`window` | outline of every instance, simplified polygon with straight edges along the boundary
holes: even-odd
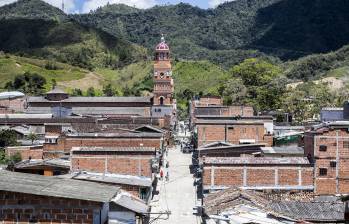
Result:
[[[335,168],[336,166],[336,161],[330,161],[330,167]]]
[[[327,174],[327,168],[319,168],[319,176],[326,176]]]
[[[349,148],[349,141],[343,141],[343,148]]]
[[[319,151],[323,151],[323,152],[327,151],[327,146],[325,145],[320,145],[319,147]]]

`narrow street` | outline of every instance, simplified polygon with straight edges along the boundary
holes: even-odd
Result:
[[[169,216],[165,215],[157,215],[155,214],[151,216],[151,223],[162,224],[195,224],[200,223],[198,218],[193,214],[193,208],[197,205],[196,196],[196,189],[193,184],[194,180],[193,176],[190,172],[191,154],[184,154],[181,152],[179,146],[178,148],[169,150],[167,161],[169,161],[169,181],[164,180],[160,182],[158,188],[160,192],[154,201],[152,212],[163,212],[168,210],[172,213]],[[164,177],[166,174],[168,170],[164,169]]]

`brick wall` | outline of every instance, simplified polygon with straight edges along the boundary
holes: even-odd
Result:
[[[29,158],[34,159],[42,159],[43,155],[43,147],[41,146],[32,147],[30,146],[19,146],[17,147],[7,147],[5,150],[7,156],[12,156],[18,153],[21,155],[22,160],[28,160]]]
[[[43,148],[45,158],[58,157],[63,154],[56,152],[62,152],[69,153],[73,147],[139,147],[141,146],[146,147],[150,147],[161,148],[161,143],[160,139],[152,138],[106,138],[102,137],[94,138],[77,138],[67,137],[62,136],[58,140],[57,144],[44,144],[44,150]]]
[[[80,154],[76,154],[72,153],[71,159],[72,167],[72,171],[86,171],[102,173],[107,172],[127,175],[140,176],[152,177],[151,163],[150,159],[154,158],[154,155],[144,154],[114,155],[106,153],[107,154],[101,155],[102,154],[97,155],[85,154],[87,155]]]
[[[309,132],[305,134],[304,142],[305,144],[305,155],[311,155],[313,161],[315,161],[314,167],[315,189],[315,193],[323,195],[332,194],[348,194],[349,192],[349,142],[349,134],[346,128],[341,129],[326,129],[321,132]],[[321,169],[323,173],[319,173]],[[323,172],[325,169],[326,173]]]
[[[63,224],[68,223],[93,223],[93,210],[101,210],[102,206],[101,203],[70,199],[49,197],[45,196],[39,196],[35,195],[0,191],[0,223],[48,223],[59,223]]]
[[[234,144],[240,144],[240,139],[254,139],[256,143],[267,143],[270,147],[272,144],[272,136],[265,135],[265,131],[264,124],[256,124],[250,125],[242,124],[226,125],[228,126],[222,125],[209,125],[197,125],[198,135],[198,146],[200,146],[214,142],[221,141],[225,141]]]
[[[281,187],[292,186],[296,187],[303,186],[313,186],[313,167],[303,166],[299,167],[295,166],[277,166],[273,165],[269,166],[248,165],[242,166],[228,166],[230,165],[222,166],[212,166],[208,164],[204,166],[203,179],[203,185],[207,187],[208,186],[244,187]]]

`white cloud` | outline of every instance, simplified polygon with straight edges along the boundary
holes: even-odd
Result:
[[[0,0],[0,6],[1,6],[15,2],[17,0]]]
[[[103,6],[109,3],[110,4],[124,4],[134,7],[132,6],[143,9],[145,8],[149,8],[155,5],[157,1],[153,0],[86,0],[83,5],[82,11],[83,13],[87,13],[98,8],[98,7]]]
[[[210,7],[214,8],[215,7],[219,5],[220,4],[227,2],[233,1],[235,0],[209,0],[209,2],[208,2]]]
[[[74,10],[75,8],[75,4],[74,0],[64,0],[65,6],[65,12],[70,12]],[[42,0],[52,5],[61,9],[62,7],[62,0]],[[0,6],[1,6],[12,3],[18,0],[0,0]]]

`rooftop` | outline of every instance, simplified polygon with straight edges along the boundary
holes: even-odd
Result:
[[[76,199],[88,201],[103,202],[110,202],[117,194],[120,188],[116,187],[98,183],[75,180],[59,178],[60,177],[50,177],[39,175],[20,173],[0,170],[0,179],[5,181],[0,181],[0,190],[3,191],[14,192],[44,196],[53,197]]]
[[[152,98],[148,97],[70,97],[59,102],[79,103],[83,102],[84,103],[150,103]],[[29,97],[27,101],[29,102],[27,103],[47,102],[54,102],[56,101],[51,101],[47,99],[44,97]]]
[[[63,176],[78,180],[82,180],[98,182],[110,183],[119,184],[123,184],[137,186],[150,187],[152,184],[151,178],[140,176],[135,176],[118,174],[102,173],[87,172],[83,171],[83,172],[74,173]]]
[[[41,166],[46,166],[59,167],[69,169],[71,164],[69,160],[57,159],[44,159],[46,160],[38,159],[32,159],[30,160],[24,160],[15,164],[15,168],[19,169],[23,169],[32,167]]]
[[[303,157],[285,157],[281,158],[273,157],[207,157],[205,158],[204,159],[204,163],[207,164],[217,164],[238,165],[310,165],[309,161],[307,158]]]
[[[127,132],[123,133],[67,133],[66,136],[69,137],[79,137],[98,138],[141,138],[160,138],[164,135],[162,133],[158,133],[140,132]]]
[[[71,151],[74,152],[155,152],[156,150],[156,148],[152,147],[73,147]]]
[[[304,149],[302,147],[292,146],[285,146],[281,147],[262,147],[261,149],[264,154],[299,154],[303,155],[304,153]]]
[[[222,124],[239,125],[255,125],[259,124],[260,125],[264,125],[263,121],[257,120],[220,120],[216,119],[212,120],[198,119],[199,120],[195,121],[195,124]]]
[[[233,188],[231,188],[210,194],[204,199],[205,207],[205,213],[210,216],[225,214],[228,219],[235,218],[234,220],[247,218],[248,215],[255,216],[255,223],[266,223],[261,221],[267,217],[273,217],[279,220],[282,219],[290,221],[305,221],[328,222],[344,221],[344,203],[339,201],[315,201],[314,196],[310,193],[292,193],[287,194],[273,193],[265,193],[253,191],[241,190]],[[254,215],[263,213],[266,215],[257,217]]]

